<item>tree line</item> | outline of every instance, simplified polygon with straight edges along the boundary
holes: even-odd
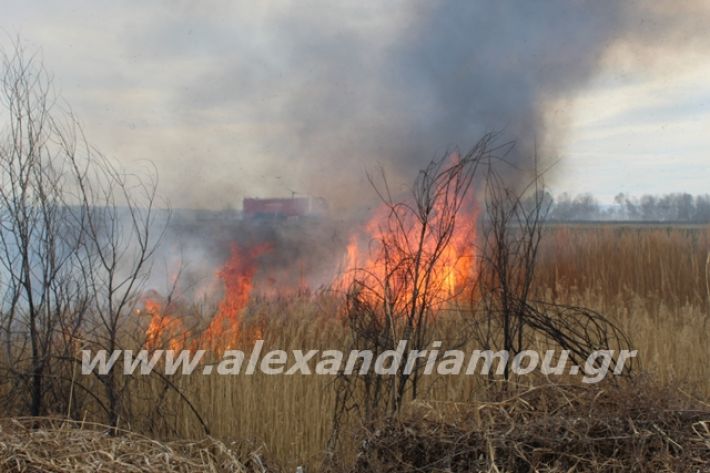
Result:
[[[660,195],[645,194],[639,197],[620,193],[616,195],[612,205],[602,205],[594,195],[587,193],[579,194],[574,196],[564,193],[556,197],[548,193],[545,198],[550,205],[549,221],[589,221],[606,220],[660,222],[710,223],[710,194],[694,195],[687,193],[671,193]]]

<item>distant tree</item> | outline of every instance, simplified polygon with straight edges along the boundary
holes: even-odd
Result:
[[[700,222],[710,222],[710,195],[700,195],[695,198],[693,216],[693,221]]]
[[[593,195],[588,193],[578,195],[573,198],[568,193],[563,193],[555,199],[550,211],[549,218],[553,220],[567,221],[576,220],[593,220],[601,218],[602,214],[600,204]]]

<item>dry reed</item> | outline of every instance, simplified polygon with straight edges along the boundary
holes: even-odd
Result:
[[[100,424],[49,418],[8,418],[0,421],[0,470],[9,473],[63,473],[67,472],[176,473],[253,473],[270,471],[257,451],[250,454],[240,454],[238,449],[212,438],[192,442],[188,441],[159,442],[139,434],[117,430]]]
[[[537,273],[537,294],[539,298],[590,307],[606,315],[630,335],[639,354],[642,367],[652,376],[657,386],[671,385],[698,399],[707,399],[710,394],[710,345],[707,338],[710,325],[708,266],[710,231],[706,227],[662,228],[601,226],[597,227],[556,227],[547,229]],[[258,373],[253,376],[177,376],[172,381],[184,397],[189,398],[214,437],[226,442],[253,442],[264,446],[264,455],[276,461],[287,471],[294,471],[297,464],[312,468],[320,464],[330,431],[334,402],[333,378],[326,376],[268,376]],[[267,347],[289,350],[339,348],[347,347],[347,333],[338,318],[338,300],[327,294],[321,295],[252,301],[247,316],[261,324]],[[162,439],[203,438],[204,428],[180,396],[156,376],[134,378],[125,396],[131,413],[119,420],[122,427]],[[442,410],[444,403],[478,403],[488,395],[479,376],[428,377],[419,400]],[[102,422],[102,411],[78,390],[74,402],[82,417]],[[537,425],[532,411],[527,410],[530,423],[546,430],[554,420],[544,419]],[[95,380],[83,377],[82,382],[100,396],[102,391]],[[559,400],[547,395],[548,402],[561,402],[570,393],[559,391]],[[624,401],[619,393],[613,402]],[[515,403],[518,410],[526,407]]]

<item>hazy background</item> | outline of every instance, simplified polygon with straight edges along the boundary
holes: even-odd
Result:
[[[503,138],[519,141],[513,158],[524,167],[534,148],[552,166],[548,181],[554,192],[590,192],[609,202],[616,193],[708,192],[710,136],[710,70],[707,2],[577,1],[394,1],[388,2],[274,1],[130,2],[48,1],[5,3],[1,25],[6,44],[17,35],[29,46],[39,49],[58,89],[83,124],[91,142],[108,155],[131,166],[146,159],[156,163],[163,193],[175,207],[239,208],[243,196],[289,196],[292,192],[324,196],[337,208],[347,208],[371,195],[363,171],[383,165],[396,188],[406,188],[421,164],[455,146],[468,147],[486,130],[500,130]]]

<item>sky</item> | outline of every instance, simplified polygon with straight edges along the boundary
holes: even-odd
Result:
[[[568,140],[559,162],[560,176],[551,186],[558,192],[577,193],[591,193],[609,204],[615,195],[621,192],[632,195],[686,192],[693,194],[710,194],[710,62],[706,56],[685,58],[682,64],[671,71],[660,69],[635,77],[618,77],[613,69],[602,72],[575,100]]]
[[[384,167],[395,189],[406,188],[424,162],[451,149],[471,146],[484,131],[499,131],[502,140],[518,141],[514,162],[525,163],[535,147],[550,169],[546,181],[554,193],[590,192],[609,203],[618,192],[630,194],[681,192],[710,193],[710,33],[705,32],[710,16],[706,1],[673,2],[550,0],[543,2],[442,1],[340,2],[220,1],[129,2],[42,0],[31,2],[7,1],[0,24],[0,43],[7,47],[17,36],[28,50],[37,51],[52,74],[56,91],[81,123],[91,144],[130,170],[153,162],[159,176],[161,193],[176,207],[216,208],[239,207],[244,196],[322,195],[341,206],[371,192],[365,172]]]

